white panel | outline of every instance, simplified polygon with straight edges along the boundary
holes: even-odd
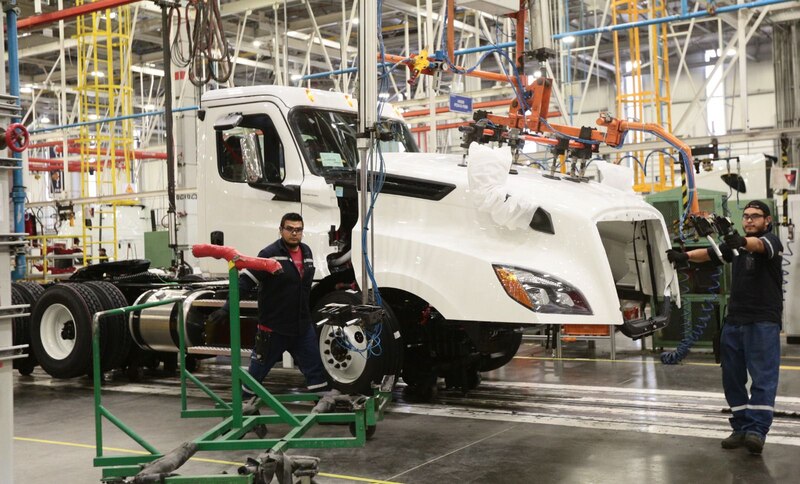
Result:
[[[796,239],[799,235],[797,229],[792,227],[790,240],[790,230],[786,227],[779,227],[780,240],[784,246],[784,264],[783,268],[784,278],[784,303],[783,322],[786,335],[795,338],[800,337],[800,298],[791,296],[800,293],[800,245]],[[796,224],[800,221],[800,195],[789,195],[789,219]],[[776,205],[782,206],[781,198],[776,198]]]
[[[518,11],[520,5],[518,0],[457,0],[457,6],[469,8],[488,13],[492,15],[503,15],[516,12]]]

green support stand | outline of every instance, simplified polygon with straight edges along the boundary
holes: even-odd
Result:
[[[365,444],[369,429],[374,427],[383,417],[383,411],[391,400],[391,384],[376,388],[373,395],[355,399],[350,413],[293,413],[284,404],[291,402],[316,402],[321,397],[315,394],[273,395],[241,367],[241,351],[238,274],[234,259],[229,265],[230,332],[231,352],[231,382],[232,398],[229,403],[185,369],[186,341],[183,317],[183,298],[172,298],[154,302],[100,312],[93,318],[93,363],[96,440],[96,455],[93,466],[102,468],[102,480],[106,482],[122,482],[126,478],[139,474],[143,468],[166,455],[175,453],[178,449],[166,454],[160,452],[103,406],[101,399],[100,341],[100,320],[106,316],[120,315],[160,305],[177,304],[179,342],[181,418],[221,418],[222,420],[189,444],[197,451],[244,450],[260,450],[269,449],[267,453],[282,454],[290,449],[305,448],[331,448],[360,447]],[[103,422],[105,418],[150,453],[148,455],[117,457],[103,456]],[[166,483],[190,482],[195,483],[261,483],[253,473],[239,476],[223,475],[182,477],[174,476],[163,478]],[[346,437],[323,437],[309,438],[304,436],[313,426],[321,423],[347,425],[351,435]],[[282,437],[240,440],[259,425],[288,425],[291,429]],[[187,392],[189,382],[193,384],[214,401],[214,409],[188,409]],[[243,415],[242,384],[258,397],[257,407],[273,411],[264,415]]]

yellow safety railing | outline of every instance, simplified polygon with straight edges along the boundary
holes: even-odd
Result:
[[[92,13],[78,17],[77,26],[79,80],[77,88],[79,100],[79,120],[84,122],[133,114],[133,85],[130,65],[131,27],[132,23],[130,7],[125,6]],[[82,198],[117,194],[131,191],[131,167],[134,147],[133,120],[127,119],[98,124],[82,125],[78,139],[81,164],[80,193]],[[81,204],[82,240],[100,249],[105,249],[112,260],[118,259],[117,206],[128,202],[118,201],[107,203],[111,208],[89,204]],[[93,258],[87,254],[95,252],[91,246],[84,246],[84,264],[90,263]],[[94,3],[96,0],[77,0],[76,5]]]
[[[659,124],[671,132],[671,101],[669,71],[667,23],[645,26],[649,48],[648,57],[642,56],[640,28],[613,32],[617,93],[617,110],[619,118],[634,118],[640,121]],[[676,186],[673,158],[662,153],[654,153],[649,163],[644,152],[639,151],[631,153],[625,157],[634,157],[637,161],[632,163],[634,174],[634,190],[638,192],[656,192],[670,189]],[[642,5],[636,0],[612,0],[612,18],[614,24],[667,16],[666,0],[655,0]],[[630,132],[626,143],[637,143],[645,140],[643,132]],[[623,58],[621,51],[629,51],[629,58]]]
[[[80,264],[81,259],[85,261],[87,255],[83,247],[91,246],[91,241],[84,240],[79,236],[73,235],[48,235],[28,236],[24,239],[28,242],[26,260],[27,265],[26,278],[30,280],[48,281],[67,278],[73,273],[69,268]],[[56,254],[54,250],[58,248],[56,240],[74,241],[76,238],[79,242],[77,247],[81,249],[81,253]],[[73,261],[63,267],[59,267],[58,260]],[[102,257],[89,255],[88,259],[95,259],[99,261],[103,261]],[[75,244],[63,244],[72,245],[72,249],[77,248]],[[39,254],[33,253],[38,249]]]

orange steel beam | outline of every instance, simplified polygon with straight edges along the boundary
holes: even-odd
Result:
[[[17,25],[18,30],[26,29],[49,24],[63,20],[68,20],[83,15],[99,11],[118,7],[137,2],[141,0],[98,0],[98,1],[57,11],[29,17],[18,20]]]
[[[597,121],[598,125],[607,127],[607,138],[606,142],[609,146],[618,147],[622,145],[626,131],[642,131],[649,132],[675,146],[686,156],[688,165],[691,169],[694,163],[691,148],[678,138],[671,133],[667,131],[659,124],[624,121],[608,117],[600,117]],[[690,208],[691,213],[700,213],[699,204],[696,188],[690,188],[692,195],[692,202]],[[693,178],[694,174],[690,172],[686,175]]]

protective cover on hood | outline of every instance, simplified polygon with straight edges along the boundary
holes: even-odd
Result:
[[[511,149],[493,149],[489,146],[473,143],[469,146],[468,169],[468,178],[472,202],[479,211],[489,214],[495,223],[499,224],[511,229],[527,228],[538,206],[529,199],[511,196],[506,189],[507,180],[512,162]]]

